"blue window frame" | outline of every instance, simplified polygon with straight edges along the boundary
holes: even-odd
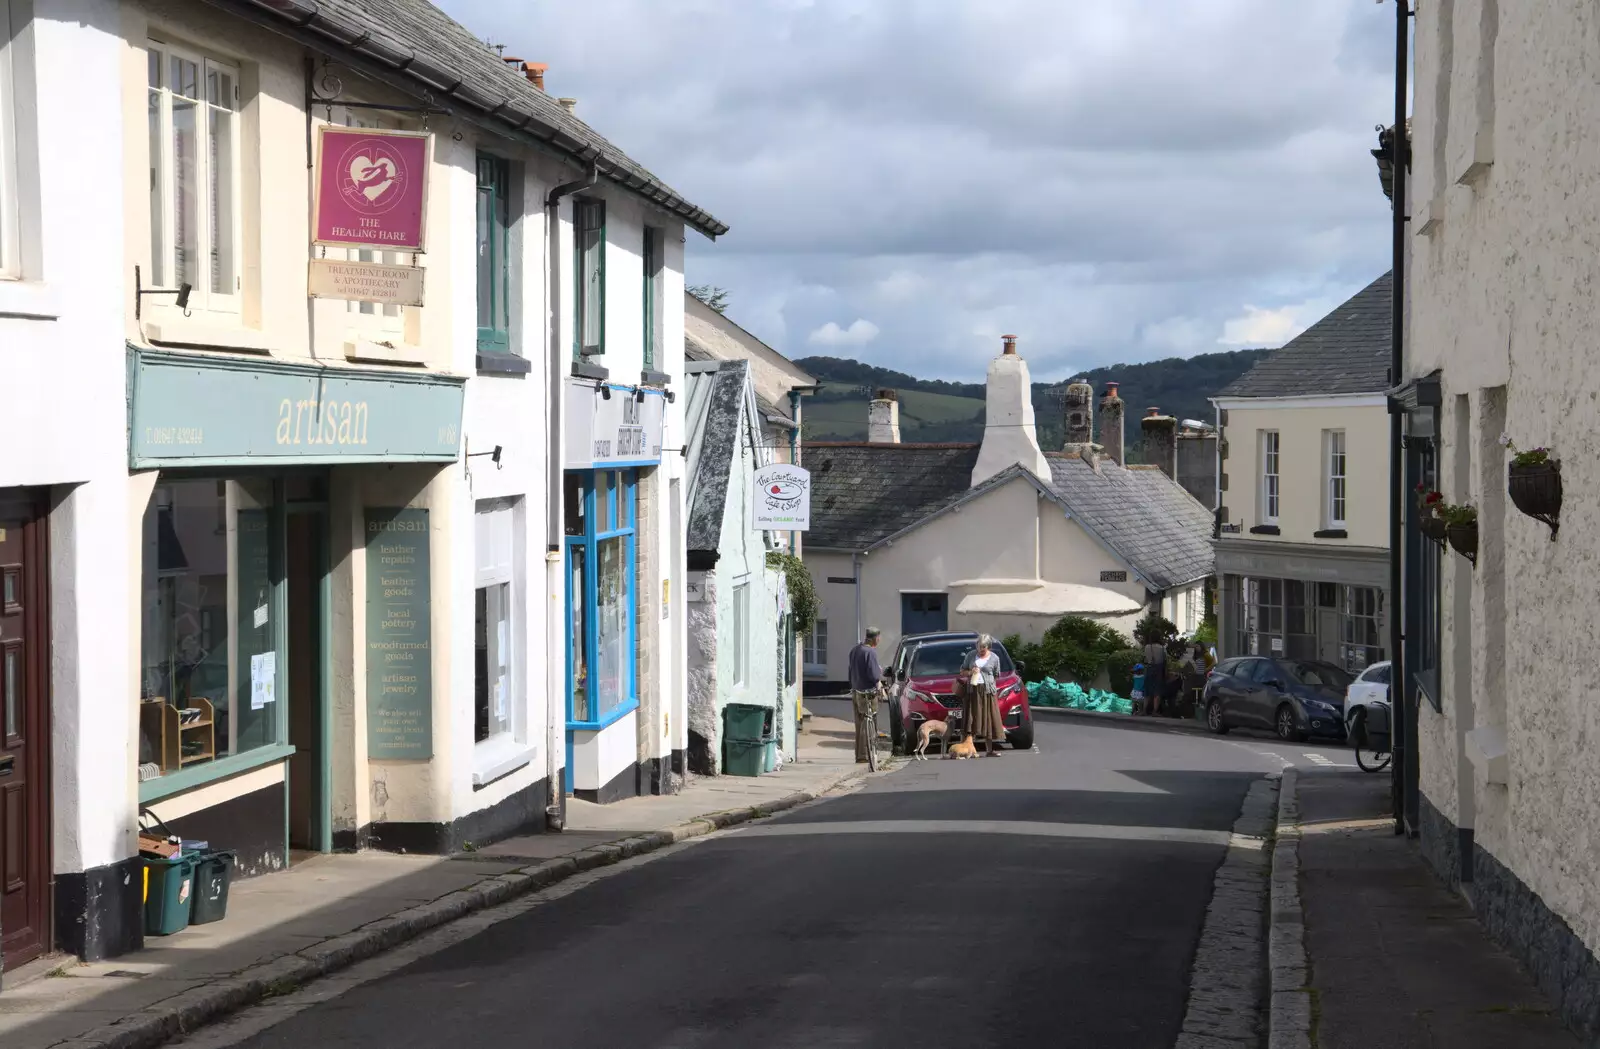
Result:
[[[568,613],[567,648],[567,728],[597,730],[614,722],[638,707],[636,618],[637,602],[637,472],[633,470],[600,470],[567,474],[566,599]]]

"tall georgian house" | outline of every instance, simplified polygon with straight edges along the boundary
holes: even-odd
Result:
[[[683,462],[681,382],[683,239],[726,230],[543,92],[544,65],[506,59],[425,1],[293,3],[0,0],[0,379],[0,391],[26,391],[0,412],[0,654],[6,727],[0,754],[22,786],[23,816],[0,809],[6,868],[27,872],[1,895],[6,966],[52,947],[101,958],[142,941],[136,829],[149,820],[237,853],[240,876],[268,874],[309,853],[362,847],[440,853],[562,823],[568,797],[598,801],[669,788],[684,759]],[[125,172],[120,194],[80,181],[84,170]],[[69,159],[88,140],[102,153],[93,166]]]
[[[1355,672],[1387,657],[1389,476],[1387,404],[1391,279],[1385,274],[1213,397],[1220,434],[1216,558],[1221,597],[1218,650],[1220,656],[1274,655],[1333,663]]]
[[[1405,534],[1406,697],[1415,712],[1417,767],[1406,798],[1405,820],[1442,877],[1461,888],[1484,923],[1528,968],[1586,1042],[1599,1033],[1600,857],[1592,842],[1600,804],[1594,785],[1600,764],[1592,745],[1596,713],[1589,667],[1600,603],[1592,568],[1600,559],[1600,463],[1595,437],[1600,390],[1592,346],[1599,321],[1592,292],[1600,267],[1592,246],[1600,229],[1600,180],[1586,146],[1600,122],[1600,97],[1594,92],[1594,10],[1578,3],[1522,5],[1475,1],[1416,5],[1415,83],[1408,209],[1405,360],[1394,403],[1405,412],[1407,489],[1421,486],[1476,509],[1476,560],[1420,534],[1416,501],[1408,500]],[[1542,448],[1554,462],[1513,466],[1512,453]]]

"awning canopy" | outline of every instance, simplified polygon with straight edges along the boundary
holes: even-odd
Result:
[[[1124,595],[1105,588],[1080,584],[1046,582],[1023,589],[972,593],[961,598],[955,609],[961,614],[1045,616],[1057,618],[1068,615],[1099,617],[1130,615],[1143,610],[1140,603]]]

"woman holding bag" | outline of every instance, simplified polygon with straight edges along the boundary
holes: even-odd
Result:
[[[988,756],[998,756],[998,745],[1006,739],[1001,713],[998,706],[996,678],[1000,668],[999,658],[992,650],[994,638],[984,633],[978,639],[976,649],[965,657],[958,680],[963,691],[963,721],[965,730],[973,741],[986,740]]]

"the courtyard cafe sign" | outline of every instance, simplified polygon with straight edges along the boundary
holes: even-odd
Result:
[[[455,460],[458,454],[464,385],[459,377],[377,370],[338,369],[306,364],[130,349],[131,397],[129,446],[131,467],[295,464]]]

